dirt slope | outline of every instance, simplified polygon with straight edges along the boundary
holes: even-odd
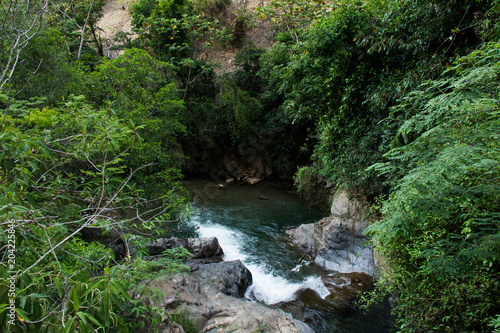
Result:
[[[118,31],[128,32],[132,32],[131,21],[131,17],[129,7],[130,3],[134,0],[107,0],[103,10],[103,16],[98,23],[98,26],[103,30],[102,34],[104,50],[105,55],[109,58],[115,58],[119,56],[118,51],[110,51],[109,49],[113,44],[113,39]]]
[[[267,24],[257,19],[250,26],[245,29],[245,35],[240,47],[230,46],[223,48],[211,48],[199,55],[198,59],[209,61],[215,64],[215,69],[219,74],[233,71],[237,68],[234,65],[234,57],[243,45],[252,45],[266,49],[272,47],[272,33]],[[107,0],[103,10],[103,16],[97,25],[103,30],[102,35],[104,42],[104,51],[106,56],[110,58],[115,58],[119,56],[119,51],[110,51],[109,49],[113,44],[113,39],[118,31],[131,32],[131,19],[130,8],[131,4],[135,0]],[[218,18],[223,25],[229,28],[233,27],[239,14],[247,17],[251,17],[257,7],[266,5],[269,0],[232,0],[231,4],[222,12]]]

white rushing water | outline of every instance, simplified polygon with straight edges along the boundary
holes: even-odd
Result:
[[[252,273],[253,283],[248,289],[245,295],[249,299],[261,301],[267,304],[275,304],[281,302],[291,301],[295,299],[297,291],[304,289],[310,289],[315,291],[320,297],[324,298],[329,295],[329,292],[322,282],[320,277],[311,276],[306,278],[303,282],[297,283],[292,282],[276,274],[273,269],[262,263],[258,263],[251,255],[245,253],[244,246],[249,241],[249,236],[239,231],[231,229],[225,226],[211,222],[198,223],[198,232],[201,237],[217,237],[220,245],[225,252],[224,261],[241,260],[250,271]]]

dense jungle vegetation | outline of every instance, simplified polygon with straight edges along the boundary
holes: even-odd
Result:
[[[188,141],[198,146],[235,150],[250,138],[267,138],[274,174],[295,179],[299,189],[306,191],[320,176],[356,195],[365,195],[382,219],[369,228],[377,251],[383,254],[385,269],[370,302],[391,294],[399,332],[500,332],[500,39],[499,0],[344,0],[337,2],[301,0],[272,0],[254,16],[247,13],[232,27],[222,27],[217,16],[229,1],[161,0],[136,0],[131,8],[135,35],[119,34],[115,45],[124,52],[117,59],[106,59],[97,23],[101,16],[104,0],[0,0],[0,215],[0,325],[2,332],[117,332],[151,332],[162,329],[161,310],[150,306],[146,299],[155,295],[137,283],[174,271],[182,271],[185,251],[170,252],[159,262],[146,262],[144,248],[148,239],[163,235],[189,211],[189,201],[180,183],[186,158],[177,149]],[[268,51],[246,44],[235,58],[239,70],[218,76],[212,64],[198,59],[206,48],[239,45],[252,20],[267,20],[276,42]],[[91,228],[107,233],[120,231],[128,255],[120,261],[103,243],[82,239],[82,231]],[[17,271],[15,283],[8,279]]]

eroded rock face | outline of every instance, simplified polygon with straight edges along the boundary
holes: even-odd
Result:
[[[359,202],[350,200],[345,192],[341,191],[336,193],[333,201],[331,211],[332,215],[315,223],[301,225],[298,227],[287,231],[293,242],[307,251],[315,257],[315,262],[326,270],[344,273],[361,272],[373,276],[374,274],[374,260],[373,251],[369,244],[369,238],[363,234],[363,230],[368,226],[369,222],[364,216],[365,212]]]
[[[237,297],[243,294],[247,286],[251,284],[251,275],[241,261],[234,261],[203,265],[199,265],[198,270],[188,274],[178,274],[169,279],[158,279],[152,282],[150,286],[159,288],[165,297],[156,305],[164,307],[168,311],[182,311],[189,314],[189,317],[195,321],[200,332],[232,332],[243,333],[264,331],[268,332],[293,333],[308,332],[304,326],[302,331],[298,330],[294,323],[294,320],[287,317],[284,313],[250,301]]]

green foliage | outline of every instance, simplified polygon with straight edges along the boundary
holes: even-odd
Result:
[[[295,123],[313,122],[316,128],[315,135],[319,141],[315,155],[318,166],[325,176],[353,191],[362,191],[372,198],[388,189],[385,180],[366,170],[369,165],[377,162],[390,143],[402,119],[394,118],[392,122],[382,122],[390,113],[390,107],[399,103],[403,97],[425,79],[433,78],[443,70],[443,66],[453,54],[476,44],[478,40],[471,29],[465,29],[448,41],[446,34],[457,26],[467,26],[475,20],[471,11],[482,8],[479,4],[470,5],[458,2],[398,1],[372,2],[345,1],[338,5],[324,18],[319,18],[301,32],[297,43],[287,51],[287,46],[278,43],[267,57],[274,62],[263,66],[264,70],[270,73],[270,82],[278,86],[278,92],[284,95],[286,99],[282,107],[292,118]]]
[[[147,169],[142,169],[134,176],[134,180],[143,188],[147,188],[150,195],[159,195],[164,194],[165,184],[175,186],[175,182],[179,177],[177,169],[182,161],[182,157],[175,153],[173,148],[177,143],[177,138],[183,135],[185,128],[179,121],[180,113],[184,104],[179,100],[178,92],[172,77],[173,66],[169,64],[155,60],[144,51],[136,49],[128,49],[117,59],[103,62],[95,71],[87,76],[86,93],[97,107],[107,106],[114,115],[130,125],[139,141],[124,158],[125,164],[134,169],[138,169],[145,165],[149,165]]]
[[[45,100],[21,101],[12,100],[2,116],[0,170],[0,186],[4,194],[0,202],[0,213],[6,218],[0,225],[0,244],[7,244],[10,239],[6,227],[10,225],[15,234],[16,257],[14,268],[6,269],[7,261],[1,262],[0,301],[2,330],[23,331],[23,327],[32,332],[66,332],[80,329],[127,332],[135,320],[133,315],[124,315],[121,307],[131,301],[127,291],[131,287],[120,277],[110,277],[108,263],[112,258],[112,252],[101,244],[87,243],[78,238],[80,231],[87,227],[103,229],[115,228],[120,225],[124,233],[133,229],[154,234],[163,228],[163,220],[176,212],[183,205],[171,191],[157,200],[153,209],[149,201],[142,198],[141,193],[130,181],[133,174],[124,162],[128,152],[139,142],[138,127],[128,126],[110,108],[96,109],[86,103],[83,96],[71,96],[62,107],[55,108],[44,106]],[[8,293],[10,272],[18,271],[15,299],[17,318],[14,318],[17,328],[11,327],[7,318]],[[125,209],[137,210],[146,205],[157,219],[151,222],[139,214],[142,223],[138,226],[119,217]],[[170,269],[182,268],[172,259]],[[1,247],[1,257],[6,258],[6,247]],[[156,318],[153,309],[148,318]]]
[[[193,320],[189,315],[188,313],[180,312],[181,311],[177,311],[168,315],[169,320],[172,322],[178,323],[184,329],[185,333],[199,333],[199,331],[196,324]]]
[[[181,64],[189,67],[196,58],[205,50],[210,46],[230,40],[231,36],[227,32],[225,28],[219,25],[219,21],[199,14],[193,14],[184,0],[164,1],[160,1],[140,0],[133,8],[133,13],[132,24],[136,33],[139,35],[138,39],[140,44],[152,51],[158,59],[168,61],[173,61],[174,64]]]
[[[191,4],[195,12],[209,16],[213,16],[219,14],[224,10],[231,4],[231,0],[190,0]]]
[[[102,44],[97,26],[104,0],[56,0],[43,13],[30,10],[31,20],[9,21],[11,11],[2,11],[0,67],[1,73],[0,172],[0,214],[14,221],[19,272],[15,298],[17,323],[28,331],[153,331],[162,329],[161,311],[151,306],[147,298],[158,296],[147,288],[147,280],[187,269],[180,263],[185,253],[170,253],[154,262],[145,261],[147,237],[165,234],[168,221],[177,220],[186,202],[178,182],[183,158],[178,152],[180,143],[242,155],[258,150],[281,176],[290,176],[298,165],[308,165],[314,150],[315,165],[299,169],[295,179],[303,194],[328,179],[346,188],[373,196],[393,190],[382,206],[384,220],[370,228],[377,245],[393,270],[385,278],[389,291],[398,296],[396,310],[402,331],[490,331],[498,328],[499,212],[498,82],[499,46],[493,43],[454,62],[455,58],[498,36],[499,1],[434,0],[313,2],[292,0],[274,0],[259,10],[260,18],[269,21],[278,41],[270,51],[245,46],[236,58],[237,72],[218,77],[210,65],[198,59],[206,49],[233,39],[214,17],[229,1],[137,0],[131,9],[136,40],[121,35],[127,49],[117,60],[102,60]],[[114,265],[111,251],[98,243],[86,243],[78,237],[83,228],[123,232],[124,247],[136,256]],[[0,267],[0,326],[7,331],[8,276],[4,260]],[[245,32],[247,17],[240,13],[234,31],[240,41]],[[8,243],[7,223],[0,222],[0,244]],[[36,34],[11,35],[34,23]],[[17,10],[33,3],[35,9],[44,2],[15,2]],[[16,37],[21,35],[22,47],[11,48]],[[176,313],[171,319],[184,322],[186,315]],[[132,220],[126,219],[126,213],[138,216]],[[46,25],[38,25],[43,16]]]
[[[61,32],[67,42],[65,49],[68,49],[73,59],[80,59],[85,62],[92,64],[98,56],[104,56],[103,51],[102,42],[99,35],[97,23],[102,16],[102,10],[105,4],[105,0],[58,0],[54,1],[50,1],[50,9],[47,13],[46,19],[51,25]],[[84,32],[82,40],[82,31]],[[80,53],[80,58],[77,57]]]
[[[262,92],[264,84],[262,78],[258,75],[261,68],[261,61],[260,59],[265,50],[253,47],[244,46],[241,50],[235,57],[235,64],[241,69],[234,73],[236,84],[239,88],[251,94],[252,97],[258,97]]]
[[[319,172],[313,167],[306,167],[308,166],[299,168],[297,172],[294,176],[294,183],[300,194],[306,196],[309,194],[314,193],[317,181],[319,177]]]
[[[496,318],[492,319],[490,323],[490,326],[494,328],[493,329],[492,333],[499,333],[500,331],[500,315],[496,315]]]
[[[282,41],[290,39],[297,42],[301,39],[301,35],[302,29],[306,28],[314,20],[326,17],[330,11],[336,7],[333,2],[327,1],[290,0],[271,0],[266,6],[257,8],[261,20],[269,22],[273,28],[274,32],[278,34],[278,39]]]
[[[20,55],[20,64],[16,67],[16,71],[12,78],[12,89],[19,92],[16,97],[19,99],[28,99],[34,96],[46,96],[49,102],[54,104],[60,101],[62,97],[67,96],[77,84],[78,80],[78,74],[74,67],[72,67],[69,61],[70,56],[67,47],[67,43],[65,39],[58,30],[51,28],[46,28],[39,32],[39,35],[28,44]]]
[[[372,169],[390,176],[394,181],[393,191],[382,207],[384,219],[370,227],[377,248],[388,260],[391,266],[389,290],[398,295],[396,310],[402,331],[436,331],[487,332],[489,319],[498,313],[500,254],[500,189],[498,185],[500,178],[500,150],[498,145],[500,129],[498,83],[500,58],[500,45],[493,43],[458,60],[444,75],[442,79],[428,82],[407,97],[403,105],[393,108],[395,114],[405,113],[408,118],[398,131],[397,146],[386,154],[387,162],[374,165]]]
[[[321,208],[326,212],[329,211],[331,204],[330,198],[332,190],[333,184],[327,182],[321,174],[319,170],[312,166],[307,166],[303,167],[299,167],[297,171],[293,176],[294,184],[298,191],[299,195],[309,202],[314,206]]]
[[[152,291],[146,289],[149,282],[159,277],[166,277],[179,272],[189,272],[189,267],[183,264],[183,261],[193,256],[184,248],[175,248],[170,250],[166,250],[157,260],[151,261],[138,258],[132,261],[126,262],[121,265],[115,266],[110,270],[111,274],[124,279],[130,283],[130,289],[133,297],[140,295],[145,296],[152,296]]]

